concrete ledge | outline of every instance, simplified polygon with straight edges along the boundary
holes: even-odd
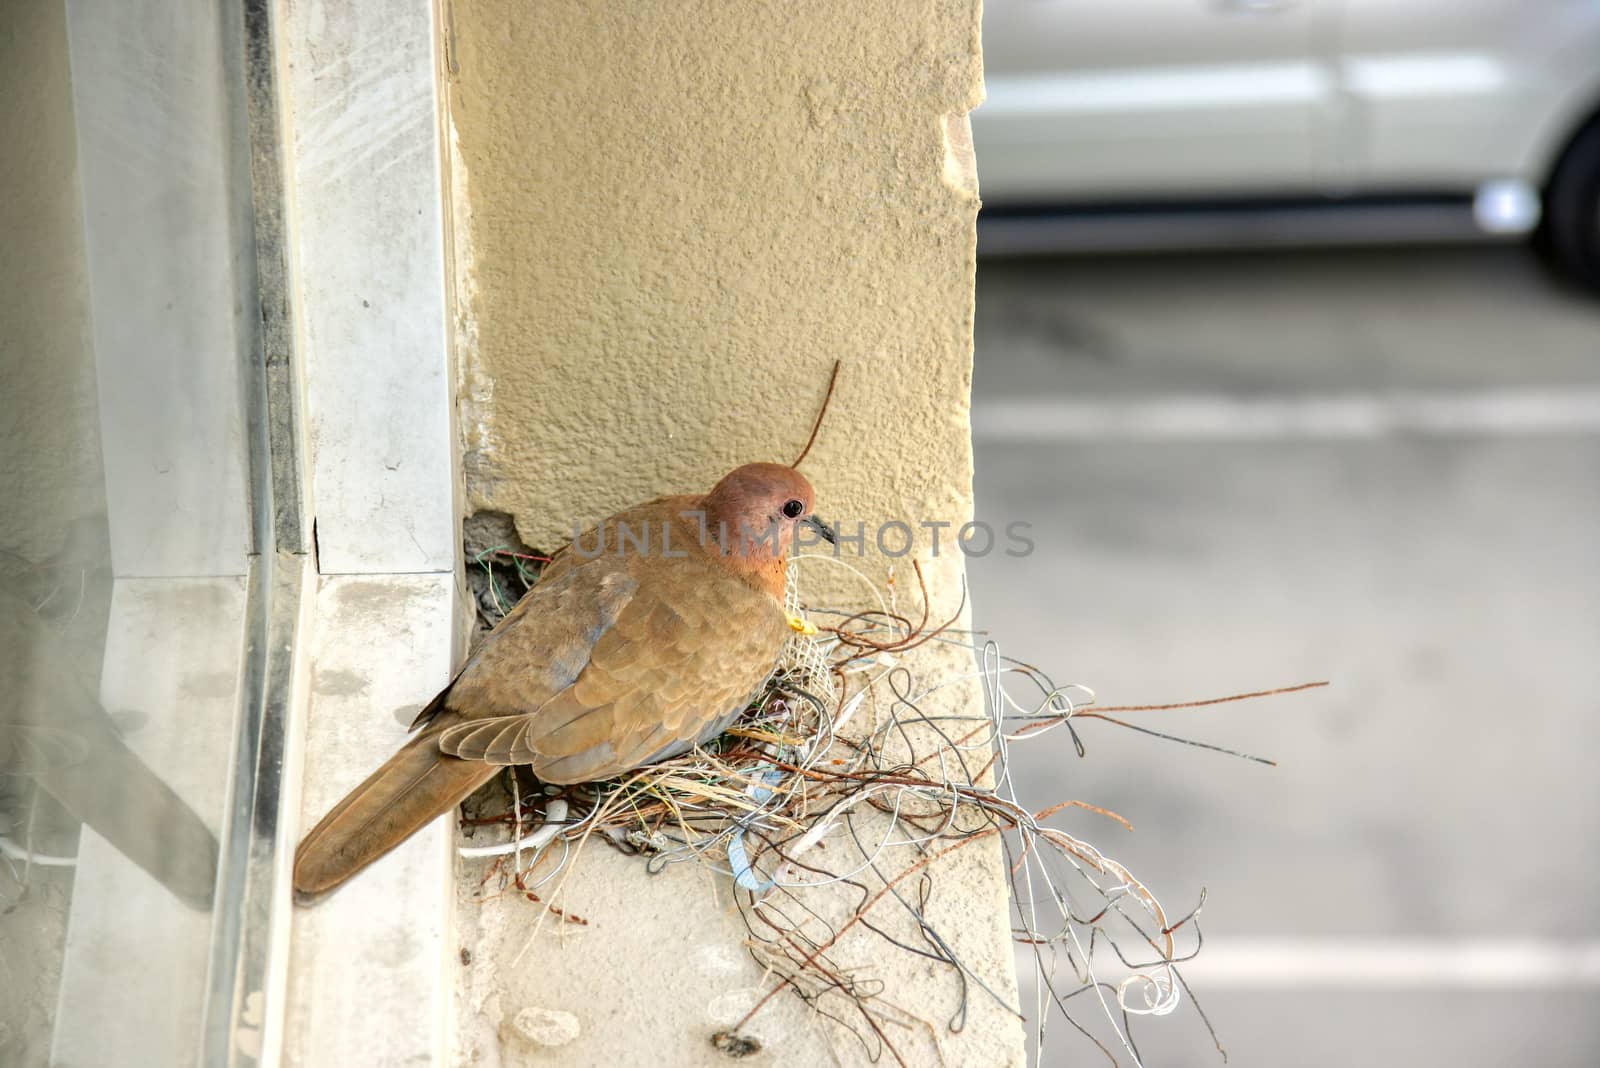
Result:
[[[292,910],[284,1061],[296,1066],[453,1065],[446,1051],[451,967],[459,968],[450,931],[454,886],[448,852],[454,835],[453,818],[442,818],[346,886],[312,907]],[[317,591],[311,645],[311,692],[305,739],[301,825],[307,827],[399,747],[418,708],[449,680],[453,665],[454,577],[445,575],[324,576]]]
[[[294,212],[292,228],[313,465],[319,565],[322,574],[452,571],[460,550],[453,500],[456,469],[444,259],[444,200],[436,93],[434,11],[430,0],[391,0],[351,5],[283,0],[282,43],[289,64],[287,113],[293,141],[286,166]]]

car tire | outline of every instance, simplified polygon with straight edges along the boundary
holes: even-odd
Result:
[[[1535,237],[1535,247],[1550,265],[1569,278],[1600,293],[1600,120],[1594,120],[1578,133],[1557,163],[1544,194],[1543,218]]]

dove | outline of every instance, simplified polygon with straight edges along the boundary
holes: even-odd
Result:
[[[603,780],[676,755],[718,736],[736,719],[772,672],[793,628],[783,606],[788,550],[797,544],[802,530],[833,543],[836,534],[813,513],[814,489],[792,466],[752,462],[729,473],[706,494],[659,498],[611,516],[554,554],[535,585],[486,638],[446,688],[426,705],[412,726],[416,733],[400,750],[332,809],[303,839],[296,853],[293,885],[302,901],[332,890],[460,802],[507,765],[527,765],[544,783],[567,784]]]

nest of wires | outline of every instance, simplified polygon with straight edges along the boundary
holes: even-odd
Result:
[[[1205,896],[1174,915],[1130,870],[1063,824],[1071,815],[1128,826],[1121,816],[1086,801],[1069,799],[1035,812],[1022,804],[1011,768],[1011,749],[1062,732],[1083,756],[1079,725],[1092,718],[1168,739],[1175,737],[1110,715],[1229,701],[1303,689],[1294,687],[1173,706],[1098,707],[1084,685],[1059,685],[1042,670],[1002,655],[995,641],[957,628],[966,604],[942,621],[908,618],[874,586],[875,608],[857,611],[801,605],[792,563],[788,609],[797,629],[775,672],[738,722],[714,743],[606,782],[556,787],[508,771],[508,808],[468,819],[474,843],[460,849],[469,858],[493,858],[482,880],[546,905],[538,921],[587,922],[559,903],[564,879],[582,849],[597,842],[637,857],[648,872],[687,862],[708,865],[730,879],[748,934],[745,947],[772,980],[743,1018],[710,1039],[719,1051],[740,1057],[761,1048],[746,1026],[785,991],[847,1030],[871,1062],[918,1063],[906,1050],[907,1026],[960,1032],[972,997],[990,998],[1031,1026],[1036,1057],[1063,1020],[1071,1038],[1097,1046],[1110,1063],[1140,1063],[1136,1021],[1191,1005],[1221,1053],[1222,1048],[1181,973],[1203,944],[1199,919]],[[1019,1004],[1010,975],[969,965],[934,918],[942,874],[958,852],[977,847],[1002,852],[1009,885],[1012,935],[1032,973],[1031,1004]],[[954,1010],[945,1020],[927,1020],[877,974],[842,954],[845,940],[867,936],[947,971],[957,991]],[[982,689],[980,702],[929,699],[960,685]],[[932,644],[959,647],[971,655],[928,658],[915,651]],[[942,677],[921,679],[913,668],[929,662],[958,665]],[[853,569],[833,557],[797,557],[794,565],[816,560]],[[922,606],[930,599],[918,567]]]

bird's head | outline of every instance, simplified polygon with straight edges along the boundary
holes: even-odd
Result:
[[[802,528],[832,544],[836,538],[834,531],[814,515],[814,491],[808,480],[792,467],[774,463],[752,463],[736,468],[716,484],[706,499],[707,516],[713,536],[725,530],[724,552],[746,556],[782,560],[791,547],[805,544],[798,536]]]

